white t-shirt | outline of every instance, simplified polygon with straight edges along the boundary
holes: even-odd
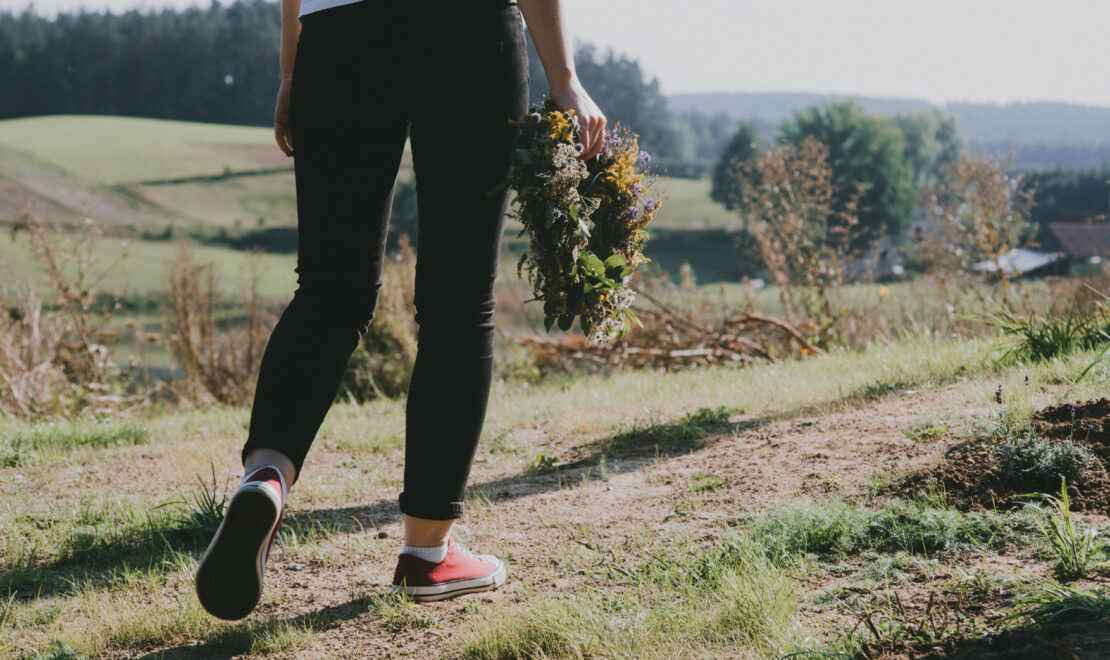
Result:
[[[331,8],[362,1],[364,0],[302,0],[300,7],[299,17],[303,17],[307,14]]]

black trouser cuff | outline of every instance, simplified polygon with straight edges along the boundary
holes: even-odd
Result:
[[[410,496],[403,492],[399,495],[399,504],[401,512],[406,515],[418,518],[432,520],[451,520],[461,518],[464,512],[464,502],[434,502]]]

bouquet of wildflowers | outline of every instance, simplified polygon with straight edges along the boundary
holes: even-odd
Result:
[[[662,202],[645,196],[653,182],[641,168],[651,157],[638,149],[637,136],[618,126],[606,133],[602,153],[586,162],[577,159],[582,147],[575,142],[576,120],[572,112],[564,112],[549,101],[514,123],[517,129],[510,182],[516,192],[514,213],[531,237],[529,247],[518,262],[518,277],[526,273],[534,288],[534,300],[543,300],[546,330],[557,324],[560,329],[569,330],[577,316],[589,341],[594,344],[617,339],[637,320],[630,307],[634,297],[629,282],[639,264],[650,261],[641,251],[648,237],[645,228]]]

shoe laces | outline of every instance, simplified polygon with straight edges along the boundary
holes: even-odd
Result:
[[[287,557],[287,552],[282,536],[280,532],[275,535],[274,540],[281,550],[281,555],[279,561],[285,561]],[[270,549],[272,549],[273,545],[272,543]],[[269,557],[269,551],[268,554]]]
[[[460,543],[469,543],[472,537],[472,533],[468,526],[461,523],[455,523],[452,528],[451,532],[451,536],[456,538]]]
[[[455,523],[452,528],[450,536],[456,539],[455,547],[469,556],[473,557],[475,556],[464,544],[469,543],[472,538],[472,532],[468,527],[460,523]]]

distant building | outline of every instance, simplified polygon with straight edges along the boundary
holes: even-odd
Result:
[[[1034,277],[1050,275],[1066,275],[1069,270],[1069,257],[1063,252],[1052,252],[1019,248],[1015,248],[1002,255],[997,261],[991,260],[979,261],[972,265],[972,269],[978,272],[989,274],[995,274],[1000,270],[1008,277]]]
[[[1071,223],[1053,222],[1048,225],[1049,234],[1057,246],[1073,260],[1097,263],[1110,258],[1110,223],[1104,222],[1093,222]]]

